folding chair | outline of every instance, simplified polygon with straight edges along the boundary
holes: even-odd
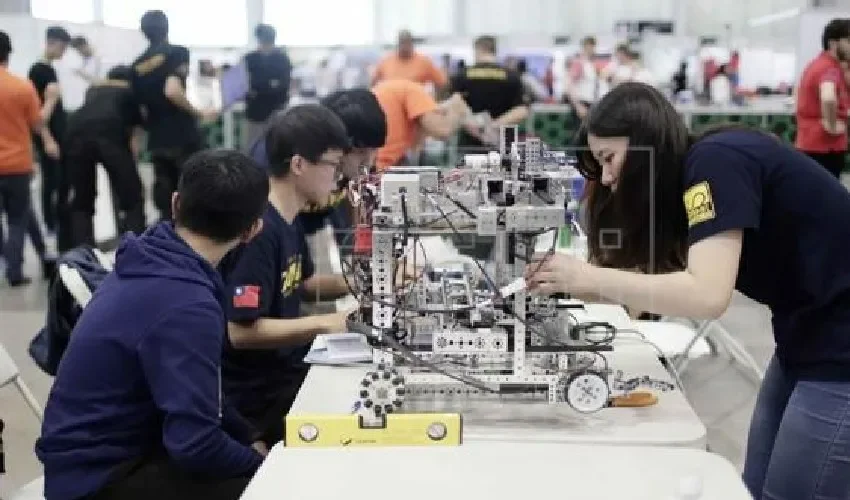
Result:
[[[43,409],[34,396],[26,384],[22,380],[17,366],[2,344],[0,344],[0,389],[10,384],[14,384],[29,407],[39,420],[40,423],[43,419]]]
[[[43,409],[21,377],[17,366],[2,344],[0,344],[0,388],[3,388],[10,384],[14,384],[29,407],[41,423],[43,419]],[[18,490],[13,494],[9,500],[43,500],[43,477],[39,477]]]
[[[764,370],[749,353],[744,346],[727,331],[720,322],[715,320],[703,321],[698,321],[690,320],[697,330],[697,333],[685,349],[691,349],[697,342],[706,341],[713,347],[713,352],[716,352],[716,346],[721,346],[732,356],[733,360],[750,369],[755,375],[759,384],[764,378]],[[689,360],[686,356],[684,359],[679,359],[676,368],[681,373],[686,367]]]
[[[20,488],[8,499],[11,500],[44,500],[43,492],[44,488],[44,477],[41,476]]]

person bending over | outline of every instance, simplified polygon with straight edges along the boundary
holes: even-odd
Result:
[[[464,125],[471,112],[469,107],[460,94],[455,94],[440,105],[434,99],[420,84],[406,80],[384,80],[377,84],[372,90],[385,114],[387,122],[386,144],[377,151],[376,168],[381,172],[392,166],[415,164],[410,158],[410,153],[416,150],[424,137],[431,137],[442,140],[448,140]]]
[[[594,183],[588,202],[590,264],[559,253],[529,267],[529,287],[538,293],[600,294],[636,310],[678,317],[717,318],[728,308],[734,288],[771,308],[776,350],[766,372],[751,421],[743,478],[755,499],[788,500],[804,499],[846,500],[850,487],[850,281],[850,195],[842,184],[813,160],[768,133],[729,127],[693,139],[671,103],[656,89],[631,81],[618,86],[591,108],[585,126],[579,131],[580,171]]]
[[[282,421],[303,381],[307,368],[302,360],[316,334],[344,332],[346,312],[301,317],[300,306],[304,296],[317,296],[324,300],[331,300],[344,295],[348,290],[341,275],[315,275],[298,215],[309,203],[323,203],[337,186],[344,156],[350,145],[344,124],[333,112],[317,104],[294,106],[272,117],[266,137],[266,147],[271,188],[263,216],[263,229],[256,238],[228,257],[220,266],[228,288],[229,341],[224,358],[224,381],[225,393],[258,430],[267,444],[273,444],[282,438]]]
[[[98,162],[103,165],[109,176],[119,211],[117,223],[119,234],[129,230],[140,234],[145,227],[143,187],[136,163],[136,149],[134,145],[134,130],[142,125],[141,109],[129,85],[133,70],[125,66],[116,66],[110,70],[106,80],[97,81],[87,90],[84,104],[69,119],[68,130],[64,140],[65,148],[64,162],[69,172],[74,193],[71,203],[71,220],[75,245],[95,245],[93,217],[95,206]]]
[[[251,427],[221,401],[220,370],[226,323],[224,309],[230,299],[215,268],[223,257],[241,242],[250,240],[261,229],[263,206],[269,190],[268,177],[247,156],[230,151],[205,151],[192,156],[186,163],[173,201],[174,222],[160,222],[140,236],[128,234],[117,251],[115,271],[107,277],[80,317],[63,358],[47,402],[41,436],[36,443],[36,452],[44,467],[46,500],[109,499],[237,499],[264,458],[252,445]]]

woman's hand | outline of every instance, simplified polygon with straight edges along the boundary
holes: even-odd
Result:
[[[554,253],[535,258],[527,267],[525,278],[530,292],[539,295],[550,295],[561,293],[581,294],[587,292],[587,275],[592,270],[592,266],[586,262],[566,254]]]

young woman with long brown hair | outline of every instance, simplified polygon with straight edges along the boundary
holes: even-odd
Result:
[[[726,310],[735,289],[771,308],[776,347],[758,397],[749,434],[744,479],[755,499],[786,500],[846,500],[850,491],[850,192],[815,162],[767,133],[738,128],[721,130],[693,139],[672,105],[659,92],[644,84],[626,83],[614,89],[592,108],[578,137],[580,170],[594,185],[588,201],[590,263],[560,254],[548,256],[540,266],[531,266],[530,288],[538,293],[598,294],[640,311],[696,318],[716,318]]]

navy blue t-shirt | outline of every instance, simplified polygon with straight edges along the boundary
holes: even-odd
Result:
[[[821,378],[850,378],[850,194],[844,186],[813,160],[767,134],[738,130],[715,133],[696,143],[688,153],[684,178],[684,201],[689,223],[689,245],[726,230],[743,229],[743,243],[736,286],[740,292],[771,308],[777,358],[802,376]]]
[[[229,296],[227,315],[229,321],[237,323],[250,323],[263,317],[281,319],[299,317],[303,293],[302,284],[314,274],[314,267],[307,250],[303,232],[297,220],[292,224],[286,222],[272,205],[268,203],[263,216],[263,229],[256,237],[227,256],[220,266]],[[294,375],[302,372],[306,368],[302,361],[310,345],[277,349],[237,349],[227,342],[223,362],[223,383],[225,393],[235,406],[247,416],[264,411],[286,390]]]

